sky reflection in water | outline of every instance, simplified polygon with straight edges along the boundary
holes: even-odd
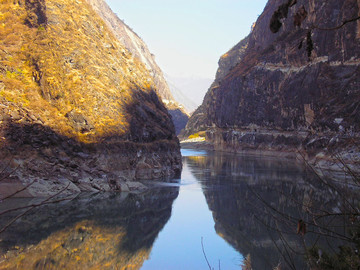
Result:
[[[155,242],[149,260],[144,263],[142,269],[208,269],[202,250],[201,243],[202,236],[207,257],[211,265],[217,268],[220,260],[221,269],[239,269],[243,258],[239,253],[217,234],[214,227],[215,223],[207,204],[200,185],[196,178],[192,175],[186,157],[183,160],[183,169],[180,189],[178,197],[173,204],[172,215],[169,221]],[[182,151],[183,157],[194,156],[201,156],[206,155],[206,151],[196,151],[184,149]]]

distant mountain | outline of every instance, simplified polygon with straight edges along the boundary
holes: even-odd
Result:
[[[184,105],[188,112],[191,113],[202,103],[203,99],[213,80],[213,79],[209,78],[193,77],[177,77],[166,74],[165,76],[170,86],[171,91],[173,95],[180,103]]]
[[[167,78],[168,84],[170,88],[172,94],[177,101],[183,105],[185,110],[189,113],[192,113],[198,106],[195,102],[188,97],[176,86]]]

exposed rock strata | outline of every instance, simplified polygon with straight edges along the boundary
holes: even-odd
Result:
[[[171,177],[181,171],[181,157],[174,127],[169,114],[156,93],[156,86],[148,69],[121,44],[103,21],[86,2],[73,0],[67,1],[9,1],[2,2],[0,9],[2,21],[0,51],[0,102],[1,182],[0,193],[3,197],[11,185],[33,184],[27,189],[28,196],[45,195],[56,192],[68,185],[70,191],[121,190],[131,189],[134,185],[124,183],[128,181]]]
[[[355,0],[343,1],[296,1],[270,0],[255,25],[249,37],[220,58],[218,76],[206,95],[203,103],[191,117],[187,126],[185,136],[201,130],[207,130],[207,139],[215,144],[215,148],[234,151],[253,150],[272,150],[292,152],[301,149],[312,155],[329,156],[332,152],[350,153],[349,160],[359,161],[353,153],[360,152],[355,146],[359,142],[360,122],[360,107],[359,103],[360,89],[360,60],[359,23],[355,21],[346,24],[338,29],[328,30],[323,29],[336,27],[345,21],[359,16],[359,2]],[[236,49],[241,44],[247,49],[241,50]]]

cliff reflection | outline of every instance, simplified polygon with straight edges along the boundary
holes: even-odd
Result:
[[[193,174],[201,184],[209,209],[212,211],[216,232],[244,256],[250,255],[253,269],[272,269],[280,263],[285,270],[290,265],[297,269],[308,269],[304,260],[305,252],[304,243],[308,247],[313,244],[329,246],[324,239],[317,234],[311,233],[316,230],[310,227],[304,238],[297,233],[297,224],[299,220],[309,221],[309,209],[315,210],[317,206],[332,208],[339,206],[336,194],[329,192],[328,188],[320,183],[317,179],[300,164],[286,160],[281,161],[273,158],[248,157],[228,154],[211,154],[203,157],[190,157],[186,160]],[[331,237],[331,244],[337,248],[339,241]]]
[[[178,194],[178,187],[172,188],[158,188],[142,194],[83,194],[73,200],[53,205],[44,206],[30,214],[22,217],[20,221],[0,235],[1,240],[0,244],[1,250],[0,269],[140,269],[143,263],[149,256],[153,244],[158,234],[167,222],[171,215],[172,205]],[[7,224],[5,223],[18,213],[12,213],[12,216],[1,217],[0,225]],[[30,201],[25,202],[15,198],[10,204],[15,204],[34,203]]]

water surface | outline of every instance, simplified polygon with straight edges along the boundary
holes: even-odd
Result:
[[[204,251],[211,267],[218,269],[240,269],[245,257],[251,258],[253,269],[271,269],[280,263],[284,266],[289,262],[295,264],[297,269],[307,269],[303,254],[304,250],[303,242],[320,244],[322,239],[308,232],[304,237],[296,233],[297,220],[308,218],[308,207],[319,204],[333,209],[339,206],[337,195],[333,193],[300,163],[293,161],[257,156],[248,156],[183,149],[183,170],[181,178],[165,184],[150,182],[150,189],[146,192],[137,194],[119,193],[82,194],[71,199],[33,209],[0,235],[0,269],[32,268],[39,269],[208,269]],[[0,204],[0,211],[26,205],[36,204],[39,199],[11,199]],[[4,226],[13,218],[23,212],[15,211],[1,216],[0,226]],[[290,256],[286,249],[297,251]],[[332,240],[334,247],[338,244],[336,240]]]

